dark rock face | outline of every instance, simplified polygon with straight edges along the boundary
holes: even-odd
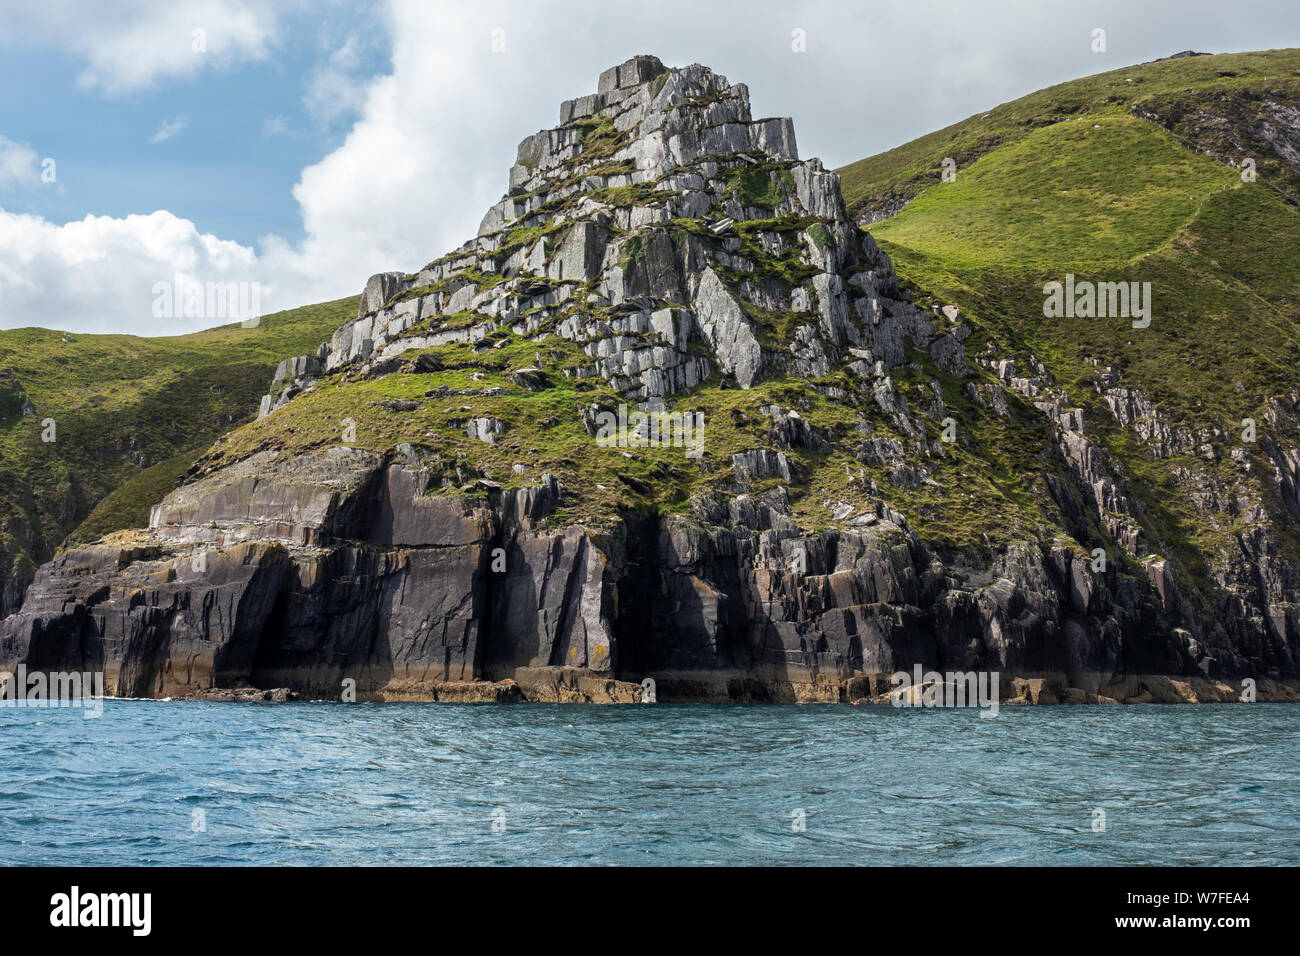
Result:
[[[337,697],[345,680],[354,681],[358,694],[436,695],[435,686],[482,679],[485,674],[540,670],[542,683],[556,679],[546,669],[577,668],[609,673],[614,667],[612,570],[604,551],[579,528],[533,535],[532,525],[554,506],[561,490],[553,479],[531,489],[473,499],[425,495],[430,476],[375,455],[339,448],[286,461],[266,455],[174,493],[154,511],[151,531],[125,534],[68,552],[41,569],[21,612],[6,620],[0,633],[0,660],[43,670],[104,669],[109,690],[120,696],[174,696],[221,687],[283,687],[314,697]]]
[[[70,551],[41,569],[21,611],[0,626],[0,666],[47,670],[104,670],[109,691],[121,696],[210,695],[220,689],[275,688],[307,697],[338,698],[353,681],[358,697],[459,700],[639,700],[641,678],[654,677],[660,699],[842,700],[875,692],[889,673],[921,664],[927,668],[992,671],[1040,682],[1034,699],[1233,699],[1229,679],[1250,676],[1281,696],[1298,672],[1289,644],[1244,618],[1214,646],[1191,640],[1183,612],[1159,580],[1144,590],[1092,572],[1072,553],[1029,546],[1000,555],[993,567],[941,560],[894,516],[884,513],[862,530],[807,533],[795,526],[779,497],[697,500],[693,517],[624,515],[602,533],[543,524],[564,493],[553,478],[529,489],[471,498],[427,494],[428,474],[370,453],[337,448],[289,459],[261,456],[258,482],[232,468],[179,490],[155,509],[152,528]],[[1153,688],[1150,674],[1181,678]]]
[[[1261,87],[1234,89],[1231,93],[1187,90],[1180,94],[1165,94],[1152,97],[1133,107],[1134,114],[1160,124],[1193,149],[1234,166],[1246,156],[1259,163],[1259,173],[1289,192],[1293,203],[1300,198],[1300,109],[1280,89]]]

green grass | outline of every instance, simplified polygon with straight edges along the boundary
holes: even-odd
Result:
[[[1106,116],[1091,122],[1071,120],[1039,129],[980,158],[953,181],[934,185],[896,216],[873,227],[876,239],[942,258],[948,266],[970,270],[1004,266],[1077,271],[1124,263],[1171,242],[1195,217],[1204,203],[1216,192],[1242,186],[1238,173],[1181,147],[1172,136],[1152,124],[1126,116]]]
[[[885,152],[839,168],[846,203],[855,212],[878,210],[891,200],[909,200],[940,181],[943,158],[952,157],[957,164],[959,177],[976,159],[995,149],[1016,142],[1037,129],[1082,117],[1086,123],[1108,115],[1129,115],[1135,110],[1165,105],[1168,96],[1212,96],[1211,105],[1219,98],[1281,87],[1289,90],[1300,67],[1300,50],[1279,50],[1167,60],[1118,69],[1053,86],[999,106]],[[1221,71],[1234,72],[1236,77],[1219,76]]]
[[[67,544],[89,543],[117,530],[143,527],[148,524],[151,508],[177,487],[183,475],[209,447],[205,444],[185,451],[136,473],[102,499],[90,514],[68,537]]]
[[[736,197],[744,207],[756,207],[769,210],[774,209],[787,196],[795,191],[793,175],[785,168],[776,169],[766,166],[754,166],[743,165],[727,169],[722,176],[727,185],[727,195]]]
[[[1300,50],[1172,60],[1119,70],[1041,91],[841,170],[847,200],[858,212],[881,214],[891,200],[911,200],[900,212],[869,227],[919,303],[957,303],[975,330],[967,353],[990,340],[1002,357],[1039,357],[1075,406],[1084,407],[1091,435],[1127,484],[1149,549],[1175,559],[1183,585],[1207,594],[1206,567],[1236,550],[1242,522],[1201,506],[1188,495],[1189,472],[1201,471],[1264,502],[1279,545],[1300,557],[1296,535],[1267,479],[1274,471],[1257,446],[1245,446],[1256,478],[1223,461],[1246,417],[1263,421],[1266,402],[1296,389],[1300,349],[1300,221],[1289,172],[1252,145],[1261,173],[1249,183],[1225,160],[1241,158],[1226,142],[1251,142],[1249,105],[1262,98],[1300,106],[1300,86],[1289,78],[1300,66]],[[1155,457],[1135,433],[1118,425],[1096,393],[1097,366],[1114,366],[1123,386],[1140,388],[1169,425],[1194,431],[1220,428],[1228,439],[1217,443],[1218,462]],[[1043,284],[1070,273],[1082,280],[1151,282],[1153,305],[1152,327],[1134,330],[1125,318],[1045,318]],[[971,426],[988,460],[1011,452],[987,415],[967,410],[957,418]],[[1016,498],[1033,487],[1031,466],[1012,470]],[[957,179],[944,183],[939,168],[944,155],[958,159]],[[1290,448],[1299,436],[1284,431],[1273,436]],[[952,500],[934,503],[938,513],[952,515]]]
[[[70,335],[34,327],[0,332],[0,369],[10,369],[36,414],[0,419],[0,575],[48,559],[65,536],[74,531],[113,490],[122,490],[80,538],[143,522],[160,486],[149,481],[127,484],[143,472],[173,462],[181,453],[205,447],[225,431],[253,417],[280,359],[314,351],[343,321],[355,314],[357,300],[353,297],[264,316],[256,329],[232,325],[183,336],[148,338],[125,335]],[[41,441],[44,420],[55,422],[55,442]]]
[[[868,417],[879,434],[902,438],[870,405],[859,408],[812,393],[805,381],[777,376],[746,390],[720,387],[718,376],[674,402],[674,412],[697,411],[704,415],[703,456],[690,460],[681,447],[603,448],[583,428],[579,411],[592,405],[615,408],[620,399],[600,380],[565,377],[563,370],[591,364],[574,343],[553,337],[538,343],[504,335],[505,346],[479,351],[463,343],[434,348],[443,370],[427,374],[397,373],[373,380],[347,381],[335,375],[267,417],[248,424],[223,437],[198,464],[204,474],[267,449],[296,453],[342,444],[345,419],[356,425],[350,445],[383,453],[406,441],[420,449],[425,465],[449,483],[440,493],[455,493],[465,477],[484,476],[509,488],[533,485],[544,471],[556,475],[568,491],[564,510],[552,519],[599,527],[625,508],[646,512],[686,511],[691,496],[717,488],[732,494],[731,455],[770,444],[771,420],[756,409],[769,403],[795,409],[832,444],[826,453],[786,450],[796,473],[788,491],[796,519],[809,528],[827,527],[836,501],[869,507],[860,474],[890,489],[891,499],[932,542],[951,547],[982,546],[987,528],[997,528],[997,535],[1029,535],[1049,517],[1041,508],[1042,489],[1015,476],[1033,475],[1039,462],[1033,449],[1045,440],[1040,421],[1023,409],[1014,421],[997,420],[984,439],[971,438],[944,458],[926,462],[943,489],[925,487],[905,492],[889,485],[885,469],[864,468],[854,455],[860,414]],[[540,349],[553,387],[532,393],[512,385],[510,371],[534,363]],[[899,370],[895,383],[914,400],[940,375],[922,354],[923,371]],[[497,417],[509,425],[492,446],[468,437],[464,425],[473,417]],[[945,400],[957,415],[971,411],[957,380],[946,380]],[[397,399],[418,403],[414,409],[390,410],[381,403]],[[774,478],[756,482],[751,491],[769,491],[782,482]],[[427,395],[442,387],[475,394]],[[514,473],[516,463],[526,466],[523,475]],[[845,385],[842,372],[830,378]],[[480,394],[500,387],[504,394]]]

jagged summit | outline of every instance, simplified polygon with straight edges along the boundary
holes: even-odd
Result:
[[[646,83],[664,73],[668,70],[658,57],[646,54],[633,57],[621,64],[603,71],[599,77],[597,91],[598,96]],[[561,111],[561,122],[567,122],[563,105]],[[575,101],[566,101],[565,107]]]
[[[601,73],[596,92],[560,104],[559,125],[524,138],[510,169],[508,193],[484,215],[476,237],[412,275],[384,272],[367,281],[356,320],[341,328],[316,356],[289,361],[263,405],[264,414],[282,405],[322,372],[391,370],[402,353],[457,342],[482,342],[500,330],[542,341],[552,334],[581,344],[591,363],[564,374],[603,379],[628,401],[653,410],[718,374],[746,389],[764,378],[786,373],[813,380],[826,376],[850,349],[861,374],[883,379],[904,360],[904,340],[932,347],[950,371],[965,370],[958,339],[944,335],[924,313],[899,297],[892,266],[870,238],[847,217],[838,178],[815,159],[800,160],[790,118],[752,119],[748,89],[698,64],[671,69],[652,56],[638,56]]]

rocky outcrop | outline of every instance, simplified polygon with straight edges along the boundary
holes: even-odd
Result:
[[[26,393],[14,370],[10,368],[2,368],[0,372],[0,421],[13,418],[28,416],[34,414],[34,410]]]
[[[752,324],[746,319],[739,306],[726,290],[715,271],[707,269],[699,284],[695,302],[695,309],[701,329],[716,354],[724,371],[734,374],[741,388],[749,388],[758,378],[762,364],[761,348],[754,334]]]
[[[568,668],[606,675],[591,697],[628,695],[611,676],[618,662],[609,616],[614,574],[605,552],[579,528],[535,534],[535,523],[554,507],[562,490],[552,479],[520,492],[491,492],[477,498],[426,495],[429,474],[379,456],[341,447],[289,460],[269,453],[180,489],[155,508],[148,531],[123,533],[65,553],[40,570],[21,612],[6,620],[0,633],[0,658],[45,670],[103,669],[109,691],[120,696],[177,696],[233,687],[283,687],[310,697],[339,697],[350,685],[360,697],[463,699],[467,693],[452,686],[497,673],[518,677],[524,695],[580,695],[588,684],[565,677]]]
[[[1249,173],[1278,184],[1289,193],[1292,203],[1300,202],[1300,109],[1295,90],[1271,84],[1248,83],[1227,88],[1191,89],[1147,97],[1133,104],[1133,114],[1163,126],[1192,149],[1233,166],[1246,167],[1249,159]]]
[[[508,453],[522,429],[470,406],[449,406],[453,430],[475,450],[451,463],[408,439],[383,452],[313,441],[290,452],[260,443],[213,468],[200,468],[153,509],[149,528],[67,551],[38,571],[21,610],[0,624],[0,663],[50,670],[103,669],[110,692],[127,696],[258,696],[251,688],[309,697],[463,701],[639,701],[653,679],[657,699],[839,701],[878,697],[895,669],[997,670],[1008,698],[1033,702],[1228,698],[1249,678],[1264,698],[1294,697],[1300,677],[1300,612],[1295,571],[1267,532],[1244,533],[1212,599],[1191,593],[1169,557],[1150,550],[1140,504],[1084,412],[1038,361],[965,351],[972,327],[954,306],[921,309],[902,293],[888,258],[845,214],[837,175],[798,155],[789,119],[752,119],[747,89],[697,64],[675,70],[641,56],[603,73],[595,93],[561,104],[559,125],[520,142],[506,195],[485,214],[476,237],[415,273],[385,272],[368,280],[357,315],[314,354],[285,359],[262,406],[264,439],[289,403],[311,401],[312,391],[446,369],[432,349],[475,354],[522,341],[527,351],[496,362],[508,387],[431,389],[422,396],[551,396],[562,381],[653,413],[702,386],[771,393],[729,408],[741,442],[715,461],[683,459],[713,481],[672,509],[610,508],[596,520],[575,521],[570,505],[608,487],[565,488],[551,475],[506,489],[470,459]],[[1050,459],[1043,481],[1065,528],[968,552],[931,546],[890,501],[891,490],[938,489],[931,467],[967,435],[941,435],[956,391],[994,418],[1035,415]],[[1166,425],[1141,393],[1099,368],[1096,398],[1159,457],[1182,454],[1201,442]],[[789,491],[828,460],[847,477],[822,492],[825,518],[797,520]],[[1300,513],[1300,453],[1278,441],[1266,446],[1278,500]],[[806,392],[849,410],[819,427],[794,407]],[[418,388],[367,401],[389,416],[416,413],[422,404]],[[592,437],[603,406],[584,395],[570,411]],[[565,344],[571,361],[547,367],[546,342]],[[1108,563],[1078,542],[1118,544]],[[1219,486],[1189,476],[1210,507]],[[1214,508],[1254,507],[1244,495]],[[1295,403],[1269,412],[1291,422]]]
[[[653,409],[701,383],[716,369],[743,388],[788,369],[807,376],[825,375],[852,343],[882,375],[903,362],[905,343],[928,347],[937,333],[922,311],[900,296],[891,265],[870,237],[848,221],[836,176],[815,159],[799,161],[790,119],[752,120],[747,89],[698,65],[669,70],[654,57],[638,57],[604,74],[598,93],[561,104],[561,126],[532,135],[520,144],[507,195],[486,213],[476,237],[414,274],[381,273],[368,280],[356,320],[344,326],[320,349],[324,372],[355,369],[365,374],[406,352],[456,342],[480,342],[501,328],[530,338],[544,331],[582,344],[594,364],[571,375],[601,377],[634,404]],[[806,311],[810,322],[797,330],[795,348],[765,346],[761,316]],[[311,385],[314,364],[287,368],[262,404],[266,414]],[[935,346],[946,368],[965,369],[959,341],[948,338]],[[776,270],[789,276],[796,261],[801,280],[771,281]],[[765,224],[741,237],[737,222]],[[726,237],[721,249],[702,235]],[[706,343],[711,359],[691,346]]]

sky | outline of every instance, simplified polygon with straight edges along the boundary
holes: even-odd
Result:
[[[525,0],[4,0],[0,5],[0,328],[39,326],[69,331],[173,335],[221,324],[231,317],[183,307],[173,291],[193,283],[243,283],[263,314],[358,293],[373,272],[416,269],[474,236],[484,211],[504,194],[518,141],[558,122],[559,101],[594,92],[599,72],[636,54],[652,53],[671,66],[699,62],[749,87],[755,116],[793,116],[800,154],[837,168],[1048,85],[1185,51],[1230,52],[1300,46],[1300,10],[1294,0],[1063,2],[1055,0],[707,0]],[[1105,51],[1096,50],[1096,29],[1105,30]]]

